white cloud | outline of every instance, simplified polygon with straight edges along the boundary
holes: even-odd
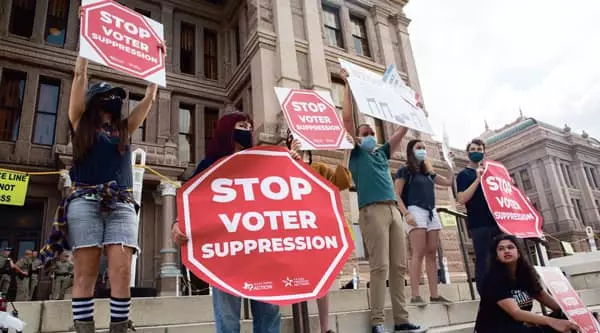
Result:
[[[555,0],[507,0],[501,1],[479,0],[411,0],[405,9],[407,16],[412,19],[409,30],[424,98],[433,126],[440,133],[444,122],[453,147],[463,147],[466,142],[484,131],[484,118],[492,128],[499,128],[517,118],[521,107],[525,115],[562,127],[567,122],[573,129],[584,129],[594,137],[600,138],[600,46],[597,35],[600,30],[600,0],[588,0],[561,1]]]

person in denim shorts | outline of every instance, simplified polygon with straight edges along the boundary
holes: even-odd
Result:
[[[126,94],[124,89],[112,86],[104,82],[87,86],[87,59],[77,57],[74,79],[72,84],[68,114],[73,146],[73,163],[70,174],[73,184],[72,193],[59,204],[50,238],[39,254],[44,258],[55,257],[64,250],[72,248],[74,257],[74,271],[72,307],[75,332],[90,333],[95,331],[93,316],[94,306],[93,297],[102,251],[107,257],[109,278],[111,283],[110,316],[110,333],[126,332],[132,326],[129,320],[131,267],[132,255],[139,250],[137,213],[138,207],[132,196],[132,166],[130,140],[132,134],[146,118],[156,97],[158,87],[155,83],[148,86],[144,97],[125,119],[121,117],[122,104]]]
[[[410,271],[412,297],[410,302],[417,305],[425,305],[425,301],[421,298],[419,288],[422,271],[422,264],[425,257],[426,271],[430,293],[430,301],[436,303],[449,303],[450,301],[438,294],[438,283],[436,255],[439,244],[439,233],[442,227],[439,217],[435,208],[435,185],[450,187],[453,181],[453,169],[449,168],[447,177],[435,174],[427,156],[425,145],[421,140],[411,140],[406,147],[407,161],[406,166],[399,169],[396,175],[395,186],[397,194],[399,198],[398,207],[404,217],[406,231],[410,240],[411,252]]]
[[[213,139],[209,143],[208,150],[205,157],[198,165],[192,177],[204,171],[219,159],[253,146],[252,129],[252,123],[249,116],[236,110],[232,110],[220,118],[217,123]],[[212,296],[216,325],[216,333],[240,333],[240,325],[241,298],[218,289],[214,287]],[[254,333],[279,333],[281,324],[280,311],[278,306],[258,301],[252,300],[251,307]],[[182,232],[175,221],[172,226],[172,240],[181,247],[189,240]]]

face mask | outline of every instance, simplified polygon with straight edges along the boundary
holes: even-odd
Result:
[[[235,129],[234,134],[234,140],[244,148],[248,148],[252,147],[252,133],[249,131],[245,130]]]
[[[100,109],[111,114],[113,117],[114,121],[118,121],[120,117],[122,105],[122,99],[118,98],[112,98],[114,99],[109,99],[101,101],[100,104]]]
[[[469,158],[472,162],[477,163],[481,162],[482,161],[484,157],[484,153],[480,152],[469,152]]]
[[[361,147],[367,150],[371,150],[375,149],[376,145],[376,141],[374,137],[375,136],[370,135],[369,136],[363,137],[361,140]]]
[[[418,150],[414,150],[414,154],[415,158],[419,161],[424,161],[426,158],[427,154],[425,149],[416,149]]]

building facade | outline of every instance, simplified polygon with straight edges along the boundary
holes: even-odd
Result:
[[[118,0],[123,4],[164,24],[167,48],[167,87],[160,89],[152,110],[143,125],[133,136],[133,149],[142,148],[147,154],[146,164],[173,181],[185,181],[203,157],[207,142],[212,138],[215,122],[228,106],[233,106],[252,115],[255,126],[255,140],[261,144],[281,144],[286,126],[273,90],[274,86],[330,90],[336,105],[341,111],[343,84],[338,75],[340,69],[337,59],[343,58],[382,74],[388,64],[394,63],[410,86],[420,93],[420,88],[408,32],[409,20],[402,11],[408,0],[321,0],[166,0],[160,1]],[[27,172],[60,170],[70,167],[71,149],[67,112],[74,63],[77,55],[79,34],[78,0],[2,0],[0,4],[0,167]],[[170,240],[170,227],[175,218],[175,185],[150,172],[145,172],[141,207],[140,230],[140,253],[136,270],[136,286],[158,288],[164,295],[174,291],[178,255]],[[11,245],[19,254],[28,248],[38,248],[49,232],[56,206],[69,182],[58,175],[31,176],[26,203],[24,207],[0,206],[0,246]],[[105,81],[124,87],[128,93],[124,112],[129,112],[143,96],[146,83],[98,65],[89,63],[89,82]],[[373,124],[380,142],[390,135],[396,127],[356,113],[356,122]],[[347,217],[355,224],[359,223],[355,193],[347,192],[343,194]],[[332,164],[342,162],[342,151],[316,153],[314,158]],[[443,233],[449,253],[457,252],[455,230],[450,228]],[[454,206],[450,190],[438,189],[438,199],[441,205]],[[401,151],[394,154],[392,165],[395,172],[405,155]],[[441,156],[439,145],[425,138],[434,156]],[[359,243],[357,255],[360,260],[365,254]],[[445,165],[436,158],[434,166],[442,169]],[[460,262],[460,255],[450,262]]]
[[[583,251],[589,249],[585,229],[588,225],[597,233],[600,229],[600,142],[586,133],[576,134],[566,125],[562,128],[548,124],[536,119],[524,117],[522,114],[516,121],[497,130],[490,130],[486,125],[486,130],[481,136],[486,142],[487,156],[491,159],[500,161],[506,166],[517,185],[531,200],[544,219],[543,230],[555,238],[550,238],[551,256],[558,256],[563,250],[557,240],[571,242],[575,250]]]

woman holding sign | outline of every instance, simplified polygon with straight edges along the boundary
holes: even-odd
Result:
[[[294,140],[290,130],[288,128],[286,143],[287,147],[290,151],[291,155],[294,159],[308,163],[311,168],[334,185],[341,191],[343,191],[350,188],[352,183],[350,171],[342,165],[336,165],[335,171],[320,162],[312,162],[312,151],[300,151],[301,144],[298,140]],[[317,300],[320,324],[322,333],[334,333],[334,331],[328,329],[329,325],[329,298],[327,294],[325,296]],[[347,137],[351,144],[355,142],[349,134]],[[350,156],[347,152],[345,160]]]
[[[542,287],[538,276],[533,267],[525,258],[514,236],[501,234],[493,240],[489,255],[490,261],[489,269],[483,284],[480,304],[475,326],[476,333],[547,333],[580,331],[579,327],[574,323],[564,318],[557,303]],[[531,312],[534,299],[554,311],[549,317]]]
[[[213,138],[209,143],[208,150],[204,159],[199,164],[192,177],[208,168],[220,159],[253,146],[252,125],[250,117],[242,112],[234,111],[223,116],[218,120]],[[240,333],[240,326],[241,298],[227,293],[214,287],[212,297],[217,333]],[[278,306],[252,300],[251,305],[254,333],[280,333],[280,312]],[[172,240],[182,247],[188,240],[175,221],[172,226]]]
[[[405,219],[405,229],[409,236],[412,254],[410,271],[412,296],[411,303],[416,304],[424,304],[425,302],[420,295],[419,287],[423,261],[425,257],[427,275],[430,292],[430,301],[438,303],[450,303],[450,301],[438,294],[437,263],[436,259],[439,242],[439,233],[442,227],[439,217],[435,209],[435,185],[448,187],[452,185],[453,175],[450,167],[446,177],[435,173],[428,159],[425,144],[420,140],[411,140],[407,146],[407,165],[397,171],[395,183],[396,192],[399,198],[398,206]]]
[[[154,83],[147,87],[145,96],[127,117],[122,117],[121,110],[126,93],[124,89],[112,86],[104,82],[88,86],[87,71],[88,60],[78,56],[76,63],[70,97],[68,114],[73,146],[73,164],[70,175],[74,185],[72,194],[62,202],[57,211],[57,219],[48,243],[40,253],[43,257],[51,257],[71,245],[74,256],[74,276],[72,306],[75,332],[92,333],[95,329],[93,318],[93,296],[102,251],[106,255],[108,262],[108,273],[111,284],[110,315],[110,332],[126,332],[131,326],[129,319],[131,263],[133,254],[139,250],[137,243],[138,237],[137,205],[132,195],[132,167],[130,137],[146,118],[156,97],[158,87]],[[65,232],[68,227],[69,245],[66,243]],[[163,56],[166,50],[162,45]]]

